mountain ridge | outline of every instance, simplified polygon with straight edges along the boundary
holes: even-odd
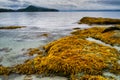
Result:
[[[0,8],[0,12],[49,12],[51,11],[54,12],[52,11],[57,12],[60,10],[49,8],[40,7],[29,5],[31,6],[25,7],[27,8],[17,9],[19,10],[8,9]]]

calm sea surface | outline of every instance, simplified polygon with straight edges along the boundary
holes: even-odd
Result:
[[[77,27],[86,28],[90,26],[84,25],[78,25],[77,23],[81,18],[85,16],[98,17],[116,18],[120,18],[120,12],[19,12],[21,13],[17,12],[15,13],[13,12],[9,13],[0,13],[0,27],[5,26],[26,26],[26,28],[11,30],[0,30],[0,49],[6,48],[5,49],[9,50],[7,51],[0,51],[0,58],[2,58],[2,61],[1,59],[0,64],[2,64],[5,66],[11,66],[15,64],[21,62],[19,63],[23,62],[22,60],[26,59],[28,58],[22,54],[24,52],[21,50],[25,49],[37,47],[41,46],[51,41],[59,38],[60,37],[64,36],[69,35],[69,33],[73,30],[71,29]],[[40,36],[45,33],[49,34],[49,37]],[[22,59],[21,61],[21,57]]]
[[[31,58],[25,55],[24,56],[25,50],[29,49],[27,48],[32,48],[41,46],[46,44],[51,41],[67,35],[72,31],[72,28],[78,27],[83,28],[87,28],[91,26],[83,25],[78,25],[77,23],[81,18],[87,16],[94,17],[98,17],[115,18],[120,18],[120,12],[15,12],[17,13],[12,12],[10,13],[0,13],[0,27],[5,26],[26,26],[26,28],[17,29],[13,30],[0,30],[0,65],[8,66],[12,66],[23,62],[24,61],[29,58]],[[40,36],[45,33],[49,34],[49,36],[48,37]],[[4,49],[6,50],[1,50]]]

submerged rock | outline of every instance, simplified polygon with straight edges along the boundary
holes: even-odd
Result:
[[[50,35],[48,33],[44,33],[40,36],[48,37]]]
[[[13,49],[12,48],[4,47],[6,48],[1,48],[0,51],[9,52]]]
[[[81,21],[77,23],[82,24],[90,24],[88,25],[95,24],[99,24],[101,25],[106,24],[104,25],[111,24],[120,24],[120,19],[116,19],[108,18],[97,17],[99,18],[93,17],[84,17],[80,20]]]

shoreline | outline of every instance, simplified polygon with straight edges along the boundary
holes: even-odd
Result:
[[[86,38],[90,37],[101,40],[101,41],[111,45],[116,45],[116,44],[120,46],[120,43],[118,39],[120,39],[120,37],[116,38],[114,36],[114,38],[112,37],[115,32],[113,31],[102,33],[106,28],[104,27],[91,27],[93,28],[83,29],[84,30],[78,29],[72,32],[72,35],[67,36],[54,41],[49,43],[43,47],[43,53],[39,52],[41,51],[41,49],[37,49],[37,51],[35,47],[32,51],[27,52],[34,55],[37,53],[41,53],[31,60],[28,60],[23,64],[18,65],[13,67],[13,70],[11,70],[8,66],[8,70],[4,67],[0,66],[1,71],[4,70],[0,74],[4,74],[13,72],[21,74],[38,74],[45,73],[45,75],[48,75],[52,73],[57,74],[61,74],[65,76],[70,76],[68,77],[72,79],[70,80],[79,79],[85,79],[87,78],[92,79],[96,78],[99,80],[101,79],[106,80],[111,78],[106,76],[105,77],[103,69],[109,70],[107,71],[111,73],[116,73],[113,75],[120,74],[117,70],[120,67],[116,67],[120,65],[120,64],[116,62],[120,62],[119,61],[120,52],[115,49],[116,48],[111,48],[111,47],[96,43],[96,42],[86,40]],[[83,65],[84,61],[88,64],[85,65],[84,63]],[[115,66],[110,67],[111,64]],[[90,59],[93,62],[89,62]],[[80,65],[82,64],[83,66]],[[74,61],[71,61],[72,60]]]

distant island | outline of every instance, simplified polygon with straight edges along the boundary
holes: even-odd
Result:
[[[1,7],[0,12],[50,12],[50,11],[54,12],[58,12],[60,10],[48,8],[40,7],[38,7],[30,5],[31,6],[29,6],[25,8],[16,10],[10,9],[2,9]]]

